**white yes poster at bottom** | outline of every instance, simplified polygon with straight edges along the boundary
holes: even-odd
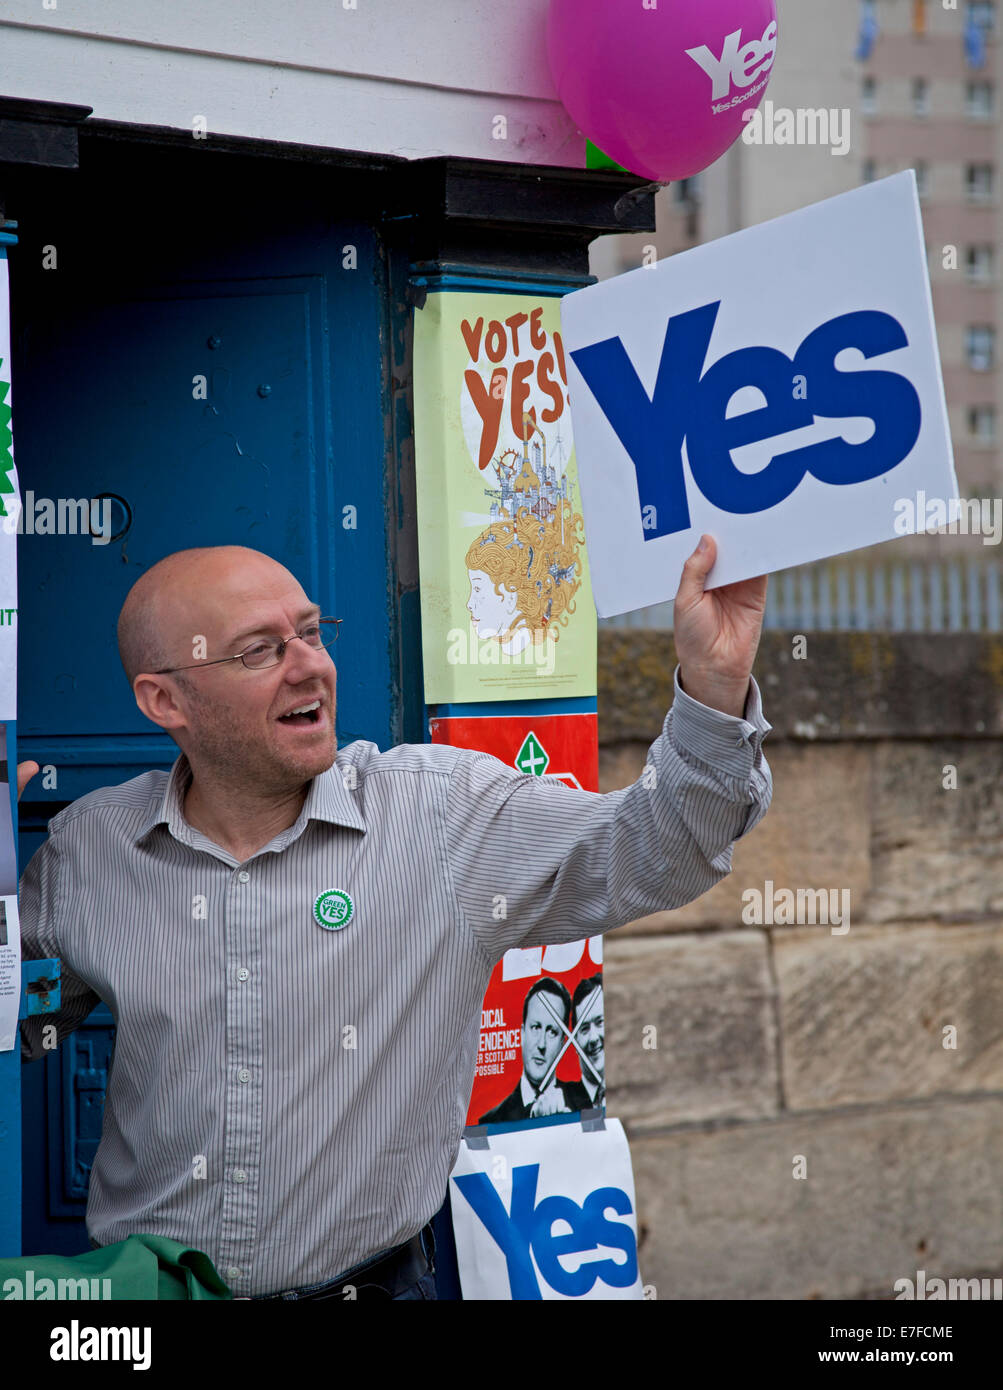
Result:
[[[582,1122],[538,1126],[487,1135],[487,1148],[463,1140],[448,1184],[462,1294],[465,1300],[635,1300],[644,1297],[638,1266],[636,1203],[628,1142],[619,1120],[606,1118],[604,1129],[584,1128]]]

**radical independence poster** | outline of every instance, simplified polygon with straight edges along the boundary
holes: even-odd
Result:
[[[415,436],[425,699],[429,704],[508,699],[591,696],[596,694],[596,616],[589,577],[557,296],[451,292],[429,292],[422,308],[415,310],[414,351]]]
[[[520,1124],[556,1114],[602,1107],[605,1094],[604,1013],[602,979],[602,935],[587,940],[509,950],[495,966],[483,1000],[475,1076],[466,1119],[467,1127],[483,1124]],[[554,778],[587,791],[598,791],[597,717],[595,713],[433,718],[429,722],[430,741],[485,751],[523,772]]]

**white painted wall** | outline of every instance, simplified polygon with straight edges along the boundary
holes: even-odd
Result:
[[[417,158],[447,154],[514,162],[585,168],[585,142],[558,100],[546,61],[545,26],[548,0],[354,0],[358,8],[344,8],[351,0],[64,0],[4,0],[0,13],[0,91],[3,95],[89,105],[97,118],[191,130],[196,117],[204,115],[210,132]],[[505,118],[504,138],[497,138],[498,117]]]

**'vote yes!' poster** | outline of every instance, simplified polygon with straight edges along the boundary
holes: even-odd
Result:
[[[591,591],[567,389],[568,374],[556,297],[521,294],[430,292],[414,317],[414,414],[425,701],[431,703],[591,696],[596,694],[596,615]]]

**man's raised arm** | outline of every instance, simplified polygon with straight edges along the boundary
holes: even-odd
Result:
[[[605,794],[575,790],[553,779],[523,775],[487,754],[468,752],[454,764],[447,809],[447,855],[454,891],[469,929],[484,954],[494,961],[512,947],[573,940],[604,932],[651,913],[680,907],[700,896],[730,872],[733,842],[754,827],[767,811],[772,795],[772,778],[760,744],[771,727],[763,716],[759,689],[751,674],[765,607],[765,576],[707,591],[703,584],[717,554],[712,538],[707,541],[687,560],[675,602],[676,694],[638,780],[629,787]]]

